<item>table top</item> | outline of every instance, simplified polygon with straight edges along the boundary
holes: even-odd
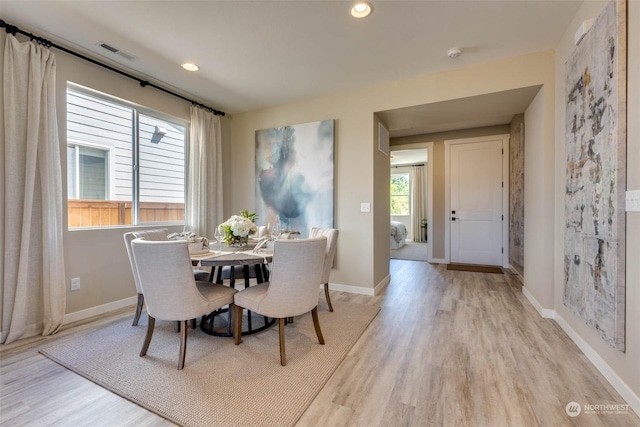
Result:
[[[252,249],[242,251],[236,251],[232,252],[228,251],[224,251],[220,252],[212,250],[205,254],[191,255],[191,260],[199,262],[201,266],[218,266],[241,265],[252,265],[272,262],[273,252],[261,249],[254,253]]]

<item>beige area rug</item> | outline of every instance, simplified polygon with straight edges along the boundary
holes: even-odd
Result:
[[[131,319],[119,321],[84,336],[72,338],[40,350],[43,355],[103,387],[175,423],[186,426],[291,426],[298,420],[364,331],[380,310],[378,306],[334,302],[334,313],[329,312],[321,306],[319,310],[319,319],[326,345],[319,345],[310,314],[302,316],[286,327],[287,366],[280,367],[277,324],[264,332],[244,337],[240,346],[234,346],[232,338],[213,337],[205,334],[199,329],[189,330],[185,368],[181,371],[176,370],[179,348],[179,334],[174,332],[172,323],[158,321],[147,355],[143,357],[138,356],[146,330],[146,315],[137,327],[131,327]]]
[[[404,246],[399,249],[395,250],[390,250],[390,259],[399,259],[419,261],[428,261],[428,247],[427,243],[411,242],[407,242]]]

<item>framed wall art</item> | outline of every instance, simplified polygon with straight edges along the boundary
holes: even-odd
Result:
[[[563,303],[589,326],[595,329],[606,342],[620,351],[625,351],[625,237],[626,233],[624,204],[626,180],[626,0],[617,0],[608,4],[565,64],[566,148],[564,257],[564,286]]]
[[[307,237],[311,227],[322,227],[333,228],[334,221],[334,119],[255,131],[255,138],[255,202],[258,222],[265,225],[279,223],[283,229],[299,232],[301,238]]]

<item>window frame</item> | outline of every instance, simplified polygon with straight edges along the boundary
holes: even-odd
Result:
[[[187,208],[188,180],[189,138],[190,121],[144,106],[128,100],[93,89],[67,80],[65,91],[65,109],[68,105],[67,94],[69,90],[131,109],[132,132],[131,136],[132,146],[132,160],[131,171],[132,177],[131,224],[122,224],[106,226],[82,227],[70,227],[67,219],[67,229],[71,231],[80,230],[89,230],[119,228],[128,228],[152,225],[187,225]],[[140,143],[139,114],[180,126],[184,128],[184,186],[183,190],[184,210],[184,219],[180,220],[149,222],[140,222]],[[95,148],[105,149],[105,145],[81,141],[76,138],[68,138],[67,143],[67,148],[70,141],[78,141],[80,145]],[[112,159],[111,147],[109,147],[109,177],[115,177],[115,163]],[[111,178],[108,185],[110,194],[114,194],[115,180],[112,184]],[[68,121],[68,111],[66,115],[65,126]]]
[[[106,153],[106,159],[108,163],[107,174],[107,197],[114,193],[115,181],[111,182],[115,172],[115,164],[114,166],[112,147],[104,145],[80,140],[73,138],[67,139],[67,150],[70,146],[79,147],[83,147],[101,150]],[[77,150],[75,156],[75,169],[76,177],[79,176],[79,153]],[[79,183],[77,179],[74,191],[75,198],[74,196],[73,200],[80,200]],[[67,163],[67,180],[68,178],[69,165]]]
[[[391,199],[394,197],[407,197],[407,202],[408,212],[405,214],[397,214],[391,213],[390,216],[401,217],[399,216],[407,217],[411,216],[411,198],[412,178],[412,174],[408,171],[404,172],[392,172],[390,175],[390,182],[394,175],[400,175],[407,176],[408,184],[408,190],[407,194],[394,194],[390,192],[389,198],[390,197],[389,201],[391,204]]]

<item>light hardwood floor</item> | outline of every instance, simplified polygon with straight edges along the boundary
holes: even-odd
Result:
[[[571,419],[565,412],[566,404],[573,401],[583,404],[626,404],[553,320],[541,318],[524,297],[516,276],[448,271],[443,266],[413,261],[391,260],[391,284],[382,295],[374,297],[332,292],[332,300],[382,305],[381,311],[298,422],[298,426],[639,426],[640,420],[630,409],[620,414],[583,414]],[[23,426],[164,426],[173,424],[61,367],[38,353],[41,347],[64,336],[87,333],[111,321],[134,315],[131,308],[97,320],[90,320],[67,326],[54,337],[32,339],[0,348],[0,425]]]

